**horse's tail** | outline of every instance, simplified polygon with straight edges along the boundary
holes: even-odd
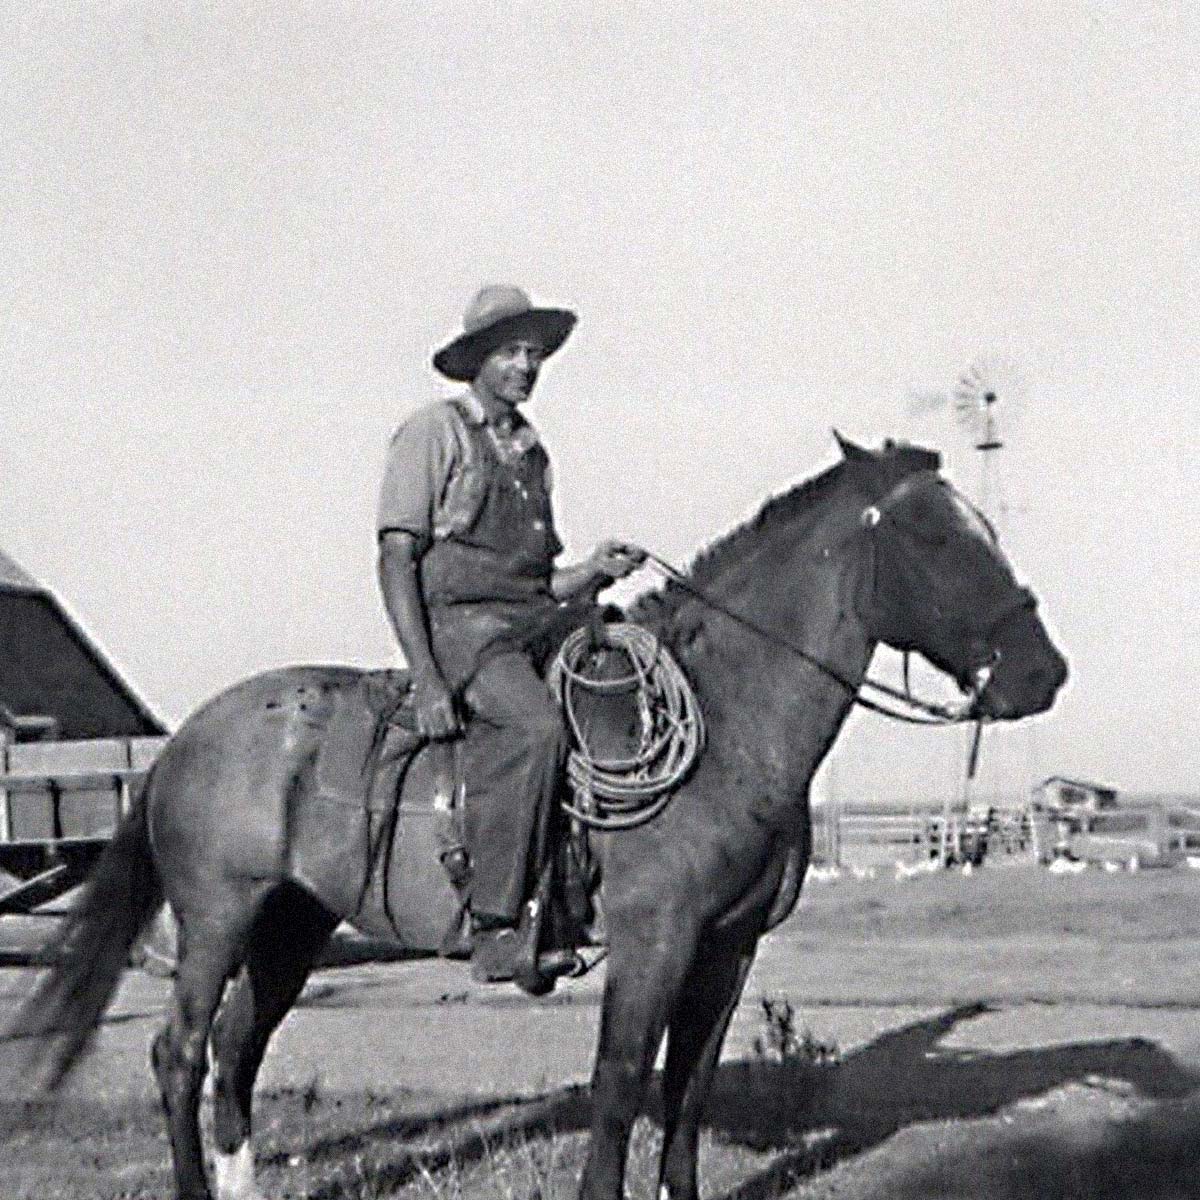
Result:
[[[56,1088],[87,1049],[125,969],[133,944],[163,902],[162,886],[152,858],[148,826],[148,799],[153,768],[132,806],[93,869],[78,902],[47,947],[51,965],[21,1007],[3,1040],[16,1042],[23,1067],[37,1070],[49,1089]]]

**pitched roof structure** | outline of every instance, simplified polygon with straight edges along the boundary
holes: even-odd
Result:
[[[0,716],[6,710],[23,728],[52,729],[54,736],[63,739],[161,735],[167,731],[161,721],[142,701],[51,591],[41,585],[11,558],[0,551]]]
[[[0,551],[0,588],[24,588],[34,590],[40,590],[38,583],[21,568],[16,562]]]
[[[1100,794],[1106,794],[1117,795],[1119,789],[1093,781],[1082,780],[1058,775],[1052,775],[1042,780],[1038,787],[1045,788],[1053,784],[1060,784],[1075,788]]]

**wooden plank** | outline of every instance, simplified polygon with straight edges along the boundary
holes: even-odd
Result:
[[[26,881],[22,882],[0,895],[0,915],[26,913],[70,889],[78,879],[78,872],[67,864],[60,864]]]
[[[134,770],[144,771],[149,769],[169,739],[165,737],[145,737],[143,738],[131,738],[128,743],[129,763]]]
[[[66,773],[58,772],[32,773],[28,772],[11,772],[0,777],[0,785],[16,792],[24,790],[35,791],[41,788],[53,787],[63,791],[72,790],[88,790],[102,788],[117,791],[124,779],[143,774],[126,769],[118,771]]]
[[[8,842],[11,838],[11,815],[8,790],[0,782],[0,844]],[[11,736],[7,730],[0,730],[0,770],[7,774],[8,766],[8,750],[11,740]]]
[[[68,774],[129,769],[130,759],[128,739],[92,739],[67,741],[18,743],[10,745],[8,755],[8,769],[10,773],[39,774]]]
[[[32,847],[38,847],[49,850],[69,852],[90,848],[102,850],[110,839],[106,837],[88,836],[73,837],[31,838],[12,842],[5,846],[0,846],[0,863],[4,862],[4,851]]]
[[[9,841],[17,841],[51,839],[55,836],[55,799],[51,788],[43,787],[9,791],[10,817],[10,831]]]
[[[115,830],[120,814],[120,789],[110,787],[63,790],[59,798],[59,825],[63,837],[86,837],[111,836]]]

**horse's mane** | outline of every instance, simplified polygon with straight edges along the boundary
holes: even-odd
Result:
[[[684,573],[688,584],[702,591],[710,586],[733,564],[741,563],[777,529],[784,528],[791,530],[821,510],[830,493],[841,483],[846,473],[848,460],[844,458],[822,472],[767,499],[751,518],[716,539],[698,552]],[[689,589],[669,581],[663,589],[645,593],[636,598],[627,611],[628,619],[645,625],[664,637],[673,616],[690,595]],[[916,471],[939,468],[941,458],[934,452],[920,447],[888,440],[880,451],[871,456],[885,479],[896,481]]]
[[[777,527],[792,526],[817,510],[842,477],[844,462],[840,461],[819,474],[767,499],[750,519],[717,538],[699,551],[684,572],[689,584],[699,589],[707,588],[734,563],[743,562],[751,548],[758,548],[763,538]],[[663,589],[645,593],[636,598],[628,611],[628,618],[662,633],[679,607],[690,595],[687,589],[669,580]]]

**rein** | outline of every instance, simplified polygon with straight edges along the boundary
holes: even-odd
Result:
[[[902,690],[867,676],[856,684],[823,659],[787,638],[769,630],[724,604],[694,584],[672,564],[647,550],[646,559],[666,578],[704,605],[718,612],[769,643],[798,657],[816,668],[846,691],[855,705],[896,721],[923,726],[946,726],[972,723],[976,725],[968,766],[968,778],[975,775],[983,726],[989,718],[977,711],[978,701],[990,678],[992,663],[982,663],[973,673],[970,698],[961,706],[950,706],[913,696],[908,686],[908,656],[905,652],[905,686]],[[876,530],[897,504],[914,489],[930,481],[942,482],[934,471],[922,471],[904,478],[884,496],[864,509],[860,518],[860,526],[870,536],[873,555],[877,555]],[[1019,588],[1015,602],[995,617],[987,631],[989,636],[1020,612],[1036,603],[1028,589]],[[861,694],[862,687],[916,711],[904,711]]]

